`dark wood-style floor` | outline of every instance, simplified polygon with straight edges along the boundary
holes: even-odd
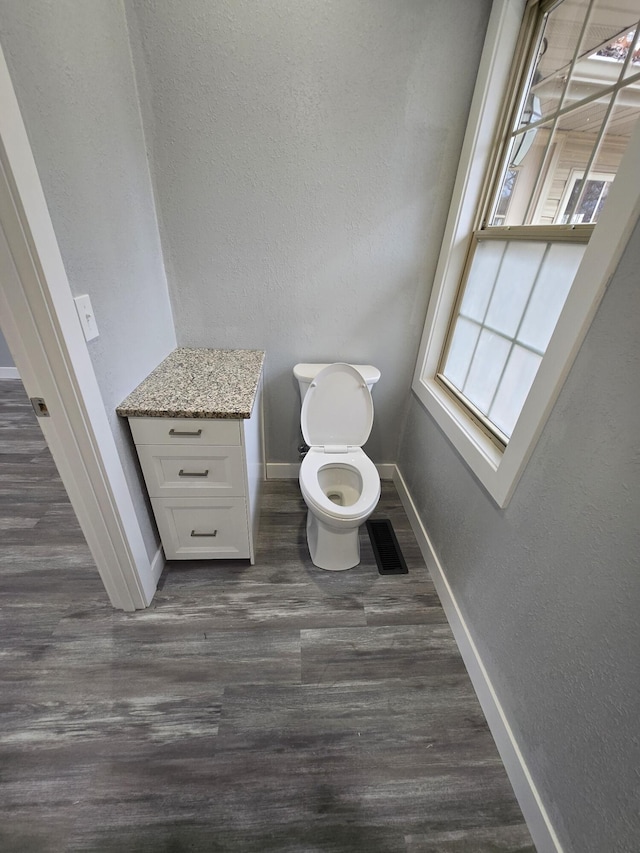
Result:
[[[426,853],[533,851],[532,843],[393,484],[385,482],[377,516],[391,517],[410,570],[408,576],[379,576],[365,531],[359,568],[335,575],[314,568],[305,549],[304,507],[295,481],[268,481],[255,567],[243,562],[169,563],[151,608],[129,615],[111,609],[22,387],[18,382],[0,381],[0,514],[1,669],[0,722],[0,850],[9,853],[76,851],[155,853],[188,851]]]

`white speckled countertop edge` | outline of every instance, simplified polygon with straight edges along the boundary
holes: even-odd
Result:
[[[176,348],[115,410],[120,417],[140,417],[242,419],[251,417],[265,356],[265,352],[258,350],[221,350],[202,348]]]

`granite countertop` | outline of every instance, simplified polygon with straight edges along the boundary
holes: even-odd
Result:
[[[202,348],[177,348],[116,408],[117,414],[123,417],[216,418],[237,419],[250,417],[255,399],[265,355],[264,351],[252,350],[221,350]]]

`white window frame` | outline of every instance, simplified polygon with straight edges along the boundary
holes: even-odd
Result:
[[[522,22],[525,0],[494,0],[455,185],[412,385],[413,391],[482,484],[500,507],[507,506],[537,441],[640,214],[640,121],[636,124],[603,211],[595,227],[562,312],[523,409],[506,448],[500,449],[463,406],[436,378],[469,248],[474,223],[493,149],[496,130],[509,80],[511,62]]]
[[[555,223],[561,224],[567,206],[577,182],[584,178],[584,170],[574,168],[570,172],[564,191],[559,203]],[[615,179],[615,174],[610,172],[590,171],[586,181],[601,181],[612,184]]]

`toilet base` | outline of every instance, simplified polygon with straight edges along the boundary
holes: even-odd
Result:
[[[310,556],[313,564],[319,568],[331,571],[343,571],[357,566],[360,562],[359,526],[340,529],[330,527],[321,521],[309,510],[307,514],[307,540]]]

